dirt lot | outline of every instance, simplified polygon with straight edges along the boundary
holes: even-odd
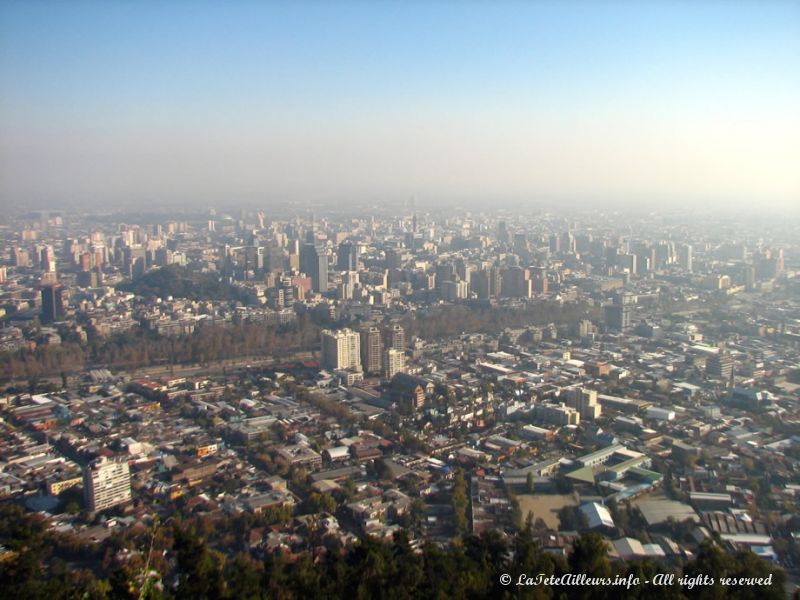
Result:
[[[543,519],[549,528],[557,530],[559,525],[558,512],[563,506],[577,506],[578,502],[573,494],[565,495],[537,494],[526,494],[517,496],[518,498],[524,521],[527,516],[528,512],[532,510],[534,520],[539,518]]]

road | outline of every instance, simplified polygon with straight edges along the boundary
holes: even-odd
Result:
[[[311,351],[297,351],[284,354],[279,357],[269,356],[256,356],[242,357],[212,362],[204,365],[195,364],[189,365],[175,365],[171,366],[161,365],[142,367],[126,370],[131,376],[156,378],[163,377],[190,377],[200,374],[209,375],[222,373],[226,371],[240,369],[247,367],[268,367],[278,364],[312,360],[316,354]],[[118,372],[117,368],[110,370]]]

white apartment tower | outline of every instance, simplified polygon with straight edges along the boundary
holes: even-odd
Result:
[[[385,379],[392,379],[394,375],[405,370],[405,354],[403,351],[391,348],[385,352]]]
[[[322,366],[327,369],[338,370],[345,370],[350,369],[362,371],[360,344],[360,336],[358,332],[346,328],[337,331],[327,330],[322,330]]]
[[[127,462],[110,461],[103,456],[84,467],[83,474],[84,493],[87,507],[90,512],[98,512],[126,502],[131,499],[131,481],[129,467]]]

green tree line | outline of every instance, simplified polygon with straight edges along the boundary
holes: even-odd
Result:
[[[89,366],[101,366],[113,368],[128,368],[161,364],[174,365],[192,363],[207,363],[225,359],[263,354],[279,356],[295,350],[317,348],[319,341],[319,329],[307,317],[301,317],[297,322],[277,328],[249,322],[236,323],[229,326],[213,325],[201,326],[190,334],[172,337],[158,335],[138,329],[105,338],[94,337],[86,344],[70,342],[55,346],[41,346],[33,350],[0,353],[0,380],[30,379],[80,371]]]
[[[714,585],[682,586],[679,579],[657,586],[644,583],[661,573],[674,573],[676,568],[652,559],[622,562],[610,561],[606,541],[596,533],[578,537],[568,557],[545,552],[536,540],[530,521],[511,539],[493,531],[479,536],[469,535],[448,546],[427,541],[414,550],[405,531],[401,531],[388,543],[367,537],[345,551],[332,544],[317,547],[316,553],[270,554],[260,561],[234,543],[220,550],[211,547],[202,532],[180,523],[141,535],[137,553],[124,563],[108,558],[127,546],[118,539],[108,544],[104,562],[84,560],[82,568],[66,564],[60,554],[67,552],[38,518],[16,510],[0,512],[0,543],[7,549],[0,558],[0,596],[11,598],[95,598],[231,599],[382,598],[390,599],[509,598],[654,599],[759,598],[765,600],[785,598],[785,573],[746,551],[730,555],[712,543],[702,544],[693,560],[683,567],[683,576],[694,578],[700,575],[715,579]],[[518,586],[521,576],[537,578],[540,574],[545,577],[579,573],[589,577],[637,577],[640,583],[631,587],[550,585]],[[721,577],[764,578],[772,575],[772,585],[723,585]],[[73,562],[81,554],[71,549]]]
[[[508,328],[518,328],[552,323],[559,324],[572,323],[591,314],[589,307],[582,303],[535,302],[521,309],[503,307],[471,307],[460,305],[436,308],[426,313],[409,314],[401,322],[408,336],[418,336],[428,339],[443,338],[468,333],[480,333],[497,334]]]

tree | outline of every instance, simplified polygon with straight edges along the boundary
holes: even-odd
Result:
[[[468,508],[467,486],[462,469],[457,469],[454,475],[454,482],[452,496],[452,506],[454,514],[454,523],[457,535],[463,535],[467,530],[469,523],[467,512]]]
[[[527,491],[530,495],[534,493],[535,483],[534,476],[532,472],[527,473],[526,484]]]
[[[331,495],[326,493],[312,492],[310,495],[308,504],[311,512],[318,513],[322,512],[333,513],[336,511],[337,505],[336,501]]]
[[[223,592],[223,583],[219,557],[213,555],[202,538],[193,532],[176,524],[173,531],[174,547],[177,557],[177,571],[178,581],[176,593],[176,598],[212,600],[221,596]]]
[[[565,531],[579,531],[585,529],[588,525],[585,514],[576,507],[574,506],[564,506],[558,511],[559,525],[560,530]]]

